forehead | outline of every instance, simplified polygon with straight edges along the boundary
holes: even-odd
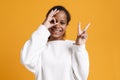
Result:
[[[67,17],[64,11],[59,11],[54,17],[57,19],[61,20],[65,20],[66,22],[67,18]]]

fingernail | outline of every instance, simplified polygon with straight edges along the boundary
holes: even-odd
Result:
[[[57,9],[56,7],[55,12]]]

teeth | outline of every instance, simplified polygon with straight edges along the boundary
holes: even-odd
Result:
[[[54,28],[51,28],[53,32],[62,32],[62,28],[58,28],[52,27]]]
[[[57,31],[62,32],[62,30],[60,29],[54,29],[54,31]]]
[[[56,31],[60,32],[60,30],[53,30]]]

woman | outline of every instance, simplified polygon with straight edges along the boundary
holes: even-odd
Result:
[[[88,75],[89,71],[89,65],[88,54],[85,48],[85,43],[87,38],[87,34],[85,30],[82,31],[79,25],[78,35],[76,41],[66,40],[64,39],[65,33],[67,26],[68,25],[71,18],[69,12],[62,6],[54,6],[53,8],[48,11],[46,18],[42,25],[40,25],[38,29],[33,33],[31,37],[25,44],[22,50],[21,51],[21,60],[22,62],[25,66],[27,68],[35,74],[35,76],[36,80],[87,80]]]

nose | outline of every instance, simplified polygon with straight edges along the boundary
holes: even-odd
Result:
[[[58,28],[60,27],[60,23],[56,22],[58,23],[54,26]]]

